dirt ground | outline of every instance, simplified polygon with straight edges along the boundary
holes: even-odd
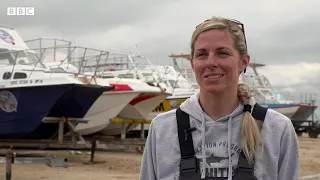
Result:
[[[75,155],[68,152],[64,151],[58,153],[59,155],[68,156],[69,166],[68,168],[55,168],[49,167],[43,164],[13,164],[13,172],[12,180],[89,180],[135,180],[139,179],[139,171],[141,158],[141,154],[129,152],[100,152],[96,154],[96,163],[94,164],[83,163],[88,161],[91,155]],[[316,174],[320,174],[320,138],[316,139],[311,139],[306,136],[300,137],[299,136],[301,157],[301,176]],[[0,179],[5,178],[5,164],[0,164]]]

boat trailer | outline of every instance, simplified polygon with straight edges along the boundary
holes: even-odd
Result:
[[[318,138],[318,137],[320,133],[320,123],[315,121],[309,120],[305,120],[307,121],[292,121],[293,125],[298,136],[302,136],[303,133],[308,133],[309,137],[312,138]]]

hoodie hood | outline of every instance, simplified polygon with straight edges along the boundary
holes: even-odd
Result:
[[[203,110],[200,105],[199,100],[200,92],[197,92],[189,98],[180,105],[181,110],[182,110],[191,116],[196,120],[201,121],[199,122],[205,121],[212,120]],[[240,104],[239,105],[232,113],[227,116],[221,118],[215,121],[226,121],[230,118],[228,117],[234,117],[240,115],[242,112],[243,114],[243,106],[244,105]],[[250,99],[250,104],[253,106],[255,103],[254,97]]]
[[[218,119],[214,121],[204,112],[200,105],[199,100],[200,92],[197,92],[184,102],[182,103],[180,107],[182,111],[186,112],[194,121],[198,121],[199,124],[200,122],[200,127],[195,128],[200,129],[201,133],[201,146],[203,147],[201,150],[201,158],[202,164],[200,164],[202,168],[201,178],[204,179],[206,176],[206,170],[208,169],[207,164],[208,164],[207,160],[206,145],[206,133],[207,125],[209,129],[211,125],[215,123],[222,124],[226,124],[227,128],[227,142],[228,145],[232,144],[232,120],[237,119],[235,120],[240,120],[237,117],[243,118],[244,111],[243,113],[244,106],[240,103],[236,109],[230,114],[224,117]],[[228,180],[232,180],[232,155],[231,148],[229,145],[227,149],[228,159],[228,171],[227,169],[228,175]],[[256,103],[252,97],[250,103],[252,106]]]

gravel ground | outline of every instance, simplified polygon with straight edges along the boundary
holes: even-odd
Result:
[[[90,157],[89,155],[76,155],[72,154],[68,151],[60,151],[54,153],[68,158],[69,167],[64,169],[60,168],[52,168],[42,164],[13,164],[13,175],[12,180],[89,180],[139,180],[139,173],[141,158],[141,154],[125,152],[98,152],[96,155],[96,163],[94,164],[87,163]],[[320,138],[318,139],[311,139],[305,136],[299,138],[300,144],[301,166],[301,179],[306,180],[320,180],[320,175],[316,178],[309,175],[320,174]],[[0,180],[5,176],[5,164],[0,164]],[[304,176],[310,176],[305,178]]]

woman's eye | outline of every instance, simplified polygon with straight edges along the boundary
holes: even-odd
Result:
[[[198,57],[205,57],[206,55],[206,53],[201,53],[196,56]]]
[[[227,52],[218,52],[217,54],[220,56],[228,56],[231,55]]]

